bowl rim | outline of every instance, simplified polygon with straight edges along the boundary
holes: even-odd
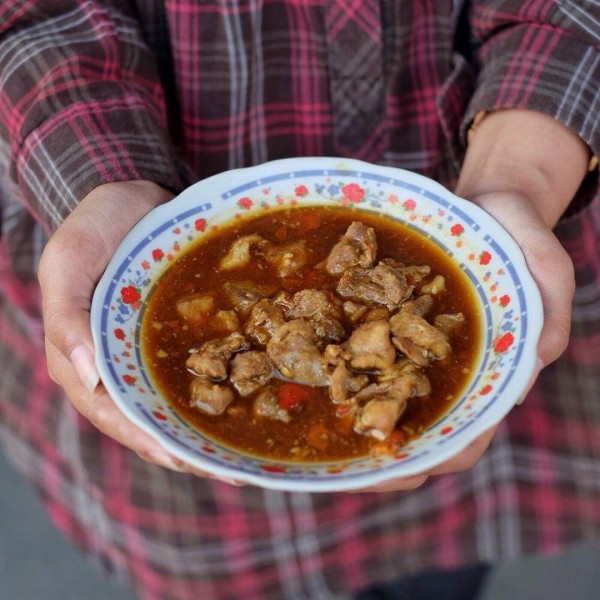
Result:
[[[122,413],[135,425],[147,433],[165,449],[199,469],[206,470],[217,477],[238,479],[264,488],[286,491],[323,492],[342,491],[363,488],[401,477],[412,477],[435,467],[456,455],[481,434],[498,424],[512,408],[514,403],[497,401],[487,416],[489,420],[478,419],[472,422],[458,444],[452,436],[448,438],[448,450],[442,459],[432,455],[421,456],[417,468],[407,463],[402,465],[402,473],[398,474],[399,466],[368,472],[351,473],[346,476],[341,474],[333,480],[310,480],[294,478],[285,473],[242,473],[228,465],[208,464],[205,460],[182,453],[179,445],[163,435],[138,415],[123,401],[101,355],[101,316],[104,306],[104,299],[115,267],[127,259],[132,249],[146,237],[145,231],[149,224],[171,222],[202,189],[217,188],[228,190],[232,196],[235,191],[231,182],[242,181],[259,181],[268,177],[271,172],[298,174],[308,171],[332,171],[351,172],[355,175],[374,171],[393,180],[401,180],[443,199],[464,212],[492,237],[509,257],[517,272],[520,285],[527,289],[528,332],[519,370],[524,373],[515,389],[510,390],[517,402],[524,393],[535,370],[537,345],[543,322],[543,312],[540,292],[528,268],[522,251],[514,239],[496,219],[477,205],[456,195],[439,183],[420,174],[400,168],[370,163],[355,159],[335,157],[300,157],[273,160],[258,165],[221,172],[194,183],[170,201],[151,210],[134,225],[118,246],[95,289],[90,314],[90,322],[95,350],[96,365],[108,393]],[[165,265],[153,274],[155,279],[169,267]]]

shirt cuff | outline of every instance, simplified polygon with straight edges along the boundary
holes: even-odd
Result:
[[[533,110],[547,114],[560,121],[577,133],[590,148],[593,157],[590,166],[594,169],[597,165],[596,157],[600,156],[600,136],[597,130],[597,91],[600,87],[600,50],[558,30],[545,25],[524,24],[511,27],[491,38],[479,48],[478,55],[480,67],[476,88],[463,119],[461,130],[462,139],[467,141],[467,132],[473,123],[477,124],[476,115],[500,109],[517,108]]]

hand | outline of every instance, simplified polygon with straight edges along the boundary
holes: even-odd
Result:
[[[540,290],[544,313],[544,323],[537,349],[537,362],[526,391],[531,388],[542,368],[557,359],[566,348],[569,339],[572,300],[575,288],[573,265],[568,255],[552,232],[552,228],[568,205],[584,177],[589,159],[589,149],[573,132],[549,116],[524,110],[503,110],[486,116],[470,143],[455,194],[476,203],[503,225],[523,251],[529,270]],[[497,426],[482,434],[466,449],[431,471],[407,478],[393,480],[361,491],[392,491],[413,489],[423,484],[429,476],[466,470],[475,464],[492,439]]]
[[[125,235],[149,210],[171,199],[173,195],[148,180],[106,184],[94,189],[79,205],[57,230],[48,243],[41,258],[38,275],[42,291],[47,361],[50,377],[64,389],[68,398],[79,412],[102,432],[134,451],[146,461],[179,471],[192,469],[163,450],[153,438],[130,422],[116,406],[101,383],[95,366],[93,344],[89,323],[89,314],[93,292],[115,249]]]

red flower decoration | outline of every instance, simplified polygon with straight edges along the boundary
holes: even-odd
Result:
[[[238,200],[238,205],[242,208],[246,209],[250,209],[251,208],[253,203],[252,200],[248,197],[244,197]]]
[[[479,263],[482,265],[486,265],[490,262],[491,258],[491,254],[487,251],[483,251],[480,255],[479,259]]]
[[[267,472],[276,473],[285,473],[287,470],[285,466],[275,465],[261,465],[261,469]]]
[[[152,251],[152,258],[156,261],[161,261],[164,256],[164,252],[159,248],[157,248]]]
[[[121,299],[124,304],[134,304],[139,301],[141,297],[141,292],[135,287],[131,285],[121,288],[120,292],[121,296]]]
[[[456,222],[450,229],[451,234],[454,236],[459,235],[464,231],[464,227],[460,224]]]
[[[115,328],[113,334],[114,332],[115,337],[120,340],[124,340],[125,338],[125,334],[123,330],[119,328]]]
[[[135,384],[137,378],[131,375],[127,374],[126,374],[121,377],[126,384],[131,386]]]
[[[408,210],[414,210],[416,206],[416,202],[412,199],[408,199],[404,201],[402,205]]]
[[[304,185],[297,185],[295,189],[295,194],[298,196],[304,196],[308,194],[308,188]]]
[[[492,386],[489,384],[487,384],[479,391],[479,395],[486,395],[492,390]]]
[[[341,187],[341,192],[346,198],[352,202],[360,202],[364,197],[364,189],[356,183],[350,183]]]
[[[194,225],[196,230],[201,232],[205,231],[206,227],[206,220],[203,218],[198,218],[197,220],[196,218]]]
[[[506,332],[500,337],[495,339],[493,342],[494,351],[498,353],[504,352],[512,345],[514,341],[514,337],[511,332]]]
[[[506,307],[510,302],[510,296],[508,295],[504,295],[500,297],[499,302],[502,307]]]

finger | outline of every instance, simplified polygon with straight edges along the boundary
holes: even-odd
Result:
[[[150,182],[130,182],[101,186],[88,195],[51,238],[47,245],[41,258],[38,275],[42,291],[44,325],[46,334],[56,348],[72,362],[78,375],[88,390],[93,390],[100,380],[94,362],[93,343],[89,325],[89,311],[94,288],[117,245],[130,228],[151,208],[171,198],[172,194]],[[120,218],[114,220],[114,214],[118,211]]]
[[[46,338],[46,352],[49,371],[53,380],[63,387],[72,403],[79,413],[103,433],[135,452],[143,461],[153,464],[178,472],[191,474],[201,477],[215,478],[211,474],[192,466],[163,449],[153,438],[130,421],[119,409],[106,391],[103,385],[99,385],[93,392],[89,392],[83,385],[73,367],[56,347]],[[239,486],[244,484],[239,481],[227,478],[217,478],[228,484]]]
[[[144,456],[151,462],[170,469],[179,471],[183,470],[172,458],[151,436],[136,426],[119,410],[102,385],[98,385],[94,392],[89,392],[83,385],[71,364],[47,338],[46,343],[46,352],[49,370],[52,379],[61,385],[79,413],[103,433],[131,449],[135,452]]]
[[[544,325],[539,339],[537,353],[543,367],[549,364],[562,355],[568,345],[570,333],[572,312],[572,303],[575,291],[575,281],[573,264],[566,252],[554,236],[544,236],[543,238],[533,239],[531,243],[536,245],[536,249],[530,249],[528,262],[533,277],[541,293],[544,315]],[[539,248],[543,243],[543,249]]]
[[[488,447],[493,437],[498,426],[496,425],[481,434],[462,451],[457,454],[430,471],[428,474],[435,475],[460,472],[465,471],[473,467]]]
[[[374,492],[378,493],[400,491],[408,491],[416,489],[425,483],[428,478],[427,474],[395,479],[371,486],[350,491],[350,493],[369,493]]]
[[[572,302],[575,289],[574,267],[570,258],[558,240],[528,199],[517,195],[497,194],[490,194],[485,197],[477,199],[477,203],[501,223],[507,230],[522,250],[529,270],[538,287],[542,300],[544,315],[544,325],[539,339],[537,352],[543,366],[552,362],[564,352],[568,343],[571,323]]]

